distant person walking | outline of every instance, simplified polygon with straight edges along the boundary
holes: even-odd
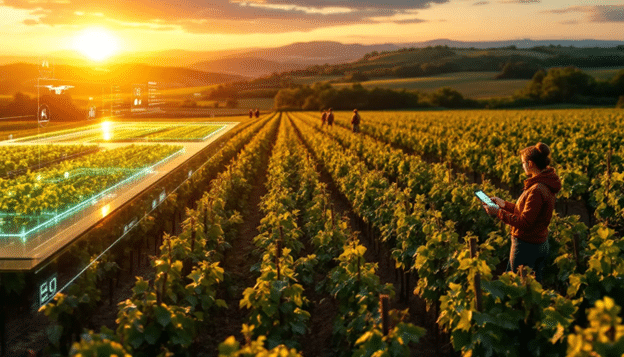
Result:
[[[260,114],[260,112],[258,108],[255,109],[255,113],[254,113],[256,118],[259,118]]]
[[[352,128],[353,133],[359,133],[360,131],[360,126],[361,118],[359,114],[357,109],[354,109],[353,111],[353,115],[351,120]]]
[[[249,109],[249,118],[253,118],[254,113],[252,109]]]
[[[547,144],[541,143],[528,147],[520,151],[523,169],[529,177],[524,183],[524,191],[515,204],[503,200],[497,197],[491,197],[497,207],[483,206],[491,216],[496,216],[511,227],[512,242],[509,262],[507,270],[517,272],[519,265],[527,266],[534,270],[536,275],[536,280],[541,282],[546,259],[549,253],[548,228],[555,207],[556,195],[562,188],[561,181],[553,168],[549,167],[550,161],[550,149]]]
[[[321,127],[324,127],[325,123],[326,125],[327,119],[328,114],[326,110],[324,110],[322,111],[321,120]]]
[[[334,120],[334,116],[332,108],[329,108],[328,111],[326,120],[327,120],[328,127],[330,128],[333,126]]]

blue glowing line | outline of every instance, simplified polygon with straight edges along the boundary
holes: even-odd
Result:
[[[103,168],[79,168],[68,171],[70,177],[74,178],[81,176],[97,176],[108,175],[112,173],[117,173],[121,172],[126,173],[133,173],[141,169],[133,168],[122,168],[107,167]],[[44,181],[44,182],[49,183],[57,183],[68,179],[62,175],[59,175],[60,177],[56,179],[52,178]]]
[[[212,132],[200,139],[202,141],[204,141],[211,137],[215,135],[226,128],[226,125],[224,125],[217,129],[217,130]]]
[[[155,205],[152,204],[152,210],[144,214],[133,227],[125,232],[107,248],[99,255],[94,259],[83,269],[77,274],[67,283],[61,288],[57,290],[57,292],[48,302],[52,300],[57,294],[63,291],[68,287],[81,275],[121,240],[135,227],[153,212],[159,206],[164,202],[163,198],[160,202]],[[210,160],[215,157],[219,154],[224,150],[225,146],[223,146],[209,159],[204,162],[193,174],[194,175],[207,165]],[[177,192],[180,188],[189,178],[184,180],[176,187],[165,197],[168,197]],[[37,274],[44,268],[40,268],[41,269],[34,273]]]
[[[21,238],[23,240],[29,235],[44,228],[53,226],[58,223],[59,220],[62,220],[72,215],[86,207],[92,204],[91,201],[96,200],[106,195],[111,191],[136,179],[147,174],[155,167],[169,160],[175,156],[179,155],[185,152],[185,148],[184,147],[165,158],[150,166],[144,168],[140,170],[133,175],[95,195],[87,199],[46,221],[34,227],[27,231],[23,230],[20,234],[0,234],[0,238],[9,238],[14,237]]]

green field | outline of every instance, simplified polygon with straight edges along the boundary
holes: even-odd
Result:
[[[365,87],[369,89],[377,87],[392,89],[399,89],[418,90],[426,92],[432,92],[439,88],[448,86],[457,90],[466,97],[483,99],[493,97],[510,96],[517,90],[522,89],[530,80],[517,79],[499,80],[492,79],[500,72],[458,72],[443,74],[432,77],[400,78],[392,78],[372,80],[360,83]],[[596,68],[583,70],[593,76],[598,80],[609,80],[622,68]],[[339,88],[352,86],[354,83],[337,83],[332,85]]]
[[[342,78],[341,76],[337,76],[333,75],[334,76],[316,76],[294,77],[290,77],[290,78],[295,84],[310,85],[311,85],[317,82],[321,82],[325,81],[336,80]]]
[[[597,80],[610,81],[620,70],[624,69],[624,67],[622,68],[601,68],[583,69],[583,71],[593,76]]]
[[[399,89],[418,90],[426,92],[432,92],[441,87],[451,87],[457,90],[467,97],[474,98],[485,98],[512,95],[515,91],[524,87],[529,80],[494,80],[493,77],[499,72],[459,72],[430,77],[404,78],[392,78],[367,81],[361,83],[364,87],[369,89],[377,87],[392,89]],[[333,85],[339,88],[352,85],[352,83],[338,83]]]

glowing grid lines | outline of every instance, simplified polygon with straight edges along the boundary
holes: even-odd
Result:
[[[47,228],[54,226],[62,220],[97,202],[101,198],[122,186],[136,180],[145,175],[149,174],[157,166],[172,159],[172,158],[185,152],[185,148],[181,148],[172,154],[153,164],[141,169],[137,169],[136,173],[128,177],[114,185],[103,190],[91,197],[73,206],[58,214],[55,213],[52,217],[40,224],[27,230],[25,228],[19,233],[12,234],[0,233],[0,238],[20,238],[24,242],[28,236],[41,230]],[[11,215],[10,213],[3,212],[1,217]],[[51,215],[53,214],[48,212],[41,215]]]
[[[11,142],[36,142],[44,140],[48,140],[62,142],[74,141],[86,143],[125,142],[161,142],[172,141],[176,142],[191,141],[204,141],[211,137],[215,131],[221,132],[227,125],[226,123],[219,123],[215,122],[205,123],[183,123],[161,122],[145,122],[141,123],[133,122],[118,122],[106,121],[99,124],[95,124],[85,127],[68,129],[11,140]]]
[[[6,201],[4,212],[0,211],[0,221],[4,220],[4,235],[0,234],[0,271],[19,271],[32,269],[45,262],[80,237],[110,214],[145,192],[160,192],[160,201],[170,192],[160,185],[169,184],[162,180],[239,123],[234,121],[176,121],[164,119],[140,122],[123,121],[107,122],[108,128],[119,127],[129,133],[142,127],[146,130],[161,132],[168,140],[152,140],[141,139],[118,141],[95,141],[85,145],[96,148],[93,154],[106,152],[110,149],[136,147],[151,154],[145,156],[130,149],[124,157],[129,158],[114,165],[115,160],[88,159],[89,165],[64,164],[65,161],[75,159],[69,157],[50,163],[43,168],[18,174],[29,176],[28,182],[33,185],[40,184],[32,199],[25,197],[32,191],[15,187],[14,183],[4,184]],[[10,140],[0,141],[0,147],[25,147],[35,145],[61,145],[86,144],[82,139],[88,136],[94,138],[102,137],[102,123],[96,124],[92,122],[79,128],[73,127]],[[69,177],[52,191],[48,191],[46,180],[64,178],[66,171]],[[162,146],[173,148],[156,154],[149,148]],[[72,186],[79,191],[71,193],[72,199],[63,199],[67,187],[73,191]],[[12,199],[7,194],[14,189],[16,193]],[[191,135],[176,135],[185,131],[184,126]],[[46,196],[38,200],[42,188]],[[144,172],[131,172],[134,167]],[[111,168],[109,177],[103,172]],[[20,177],[13,176],[6,179],[16,180]],[[175,153],[181,146],[186,150]],[[181,179],[175,175],[171,178],[175,180]],[[15,213],[21,213],[20,217],[15,217]],[[90,131],[90,135],[85,135],[85,131]],[[135,218],[130,224],[137,223]],[[77,155],[78,159],[86,155]]]

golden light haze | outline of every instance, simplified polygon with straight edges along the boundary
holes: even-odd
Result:
[[[277,47],[295,42],[328,41],[369,44],[380,43],[409,43],[443,38],[466,41],[490,41],[529,38],[537,40],[554,39],[583,39],[622,40],[621,28],[624,23],[624,1],[619,1],[559,0],[540,1],[536,0],[425,0],[407,1],[389,0],[384,4],[361,0],[346,2],[335,1],[297,0],[291,5],[285,0],[240,2],[231,0],[190,0],[186,2],[133,0],[115,3],[98,0],[50,2],[45,1],[5,0],[0,2],[0,55],[26,54],[31,55],[51,54],[60,50],[74,50],[97,62],[122,53],[150,52],[174,49],[205,51],[259,47]]]

